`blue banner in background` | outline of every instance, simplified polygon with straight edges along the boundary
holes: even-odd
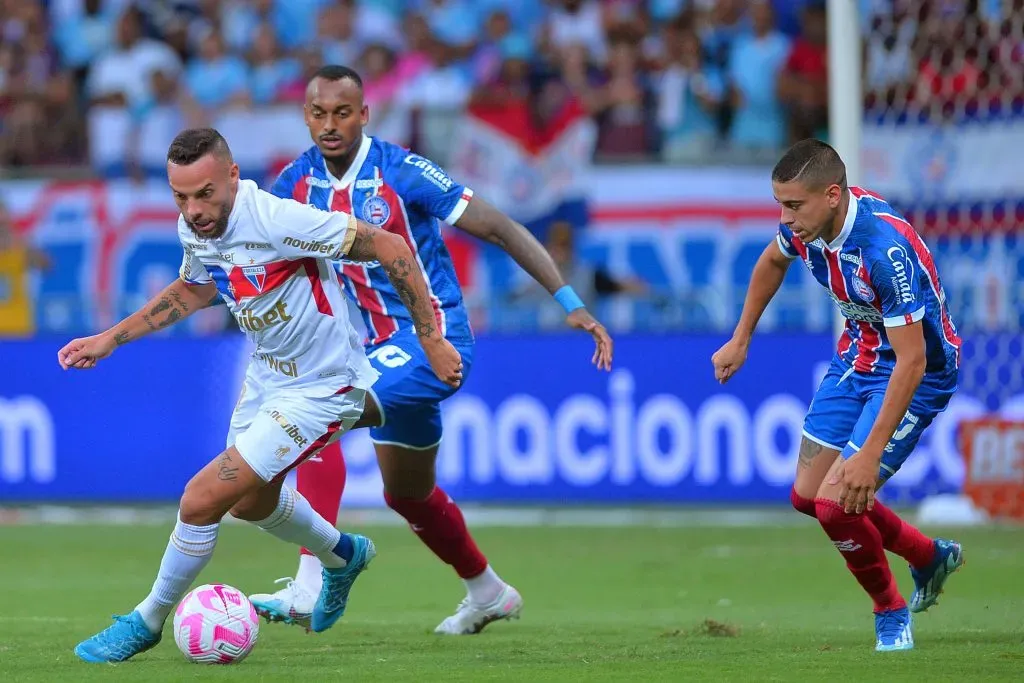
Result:
[[[833,347],[830,336],[767,334],[757,337],[744,370],[723,388],[714,381],[709,357],[726,338],[707,335],[633,335],[617,338],[615,369],[609,375],[590,366],[591,342],[583,336],[484,337],[479,341],[473,373],[465,389],[445,403],[445,436],[438,465],[439,482],[459,501],[533,504],[786,503],[795,468],[803,417]],[[221,451],[249,352],[248,342],[238,336],[196,338],[164,337],[127,345],[93,371],[61,371],[55,358],[62,339],[0,343],[4,372],[0,390],[0,503],[39,501],[90,502],[172,502],[192,475]],[[963,473],[955,441],[956,402],[930,428],[916,455],[885,490],[907,501],[926,493],[956,489]],[[380,480],[365,429],[345,437],[349,474],[345,506],[382,505]]]

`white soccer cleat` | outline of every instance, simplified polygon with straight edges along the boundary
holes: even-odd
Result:
[[[296,581],[290,577],[286,577],[276,580],[275,584],[286,582],[285,587],[272,594],[254,594],[249,597],[258,614],[271,622],[280,622],[302,626],[308,629],[317,597],[305,589]]]
[[[435,633],[447,635],[466,635],[477,634],[493,621],[518,619],[523,605],[523,599],[516,589],[507,584],[495,601],[486,605],[477,605],[471,602],[468,597],[459,604],[455,614],[447,618],[436,627]]]

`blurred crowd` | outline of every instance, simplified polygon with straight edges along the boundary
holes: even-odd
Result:
[[[321,63],[354,65],[366,79],[366,97],[379,121],[393,111],[456,111],[472,102],[500,102],[502,97],[531,96],[539,115],[559,92],[576,97],[599,124],[598,157],[609,159],[701,160],[711,153],[772,154],[793,139],[822,133],[828,118],[825,0],[0,0],[0,164],[11,166],[81,164],[87,157],[87,112],[94,107],[123,107],[139,120],[159,106],[178,107],[188,122],[200,123],[229,108],[246,108],[301,101],[306,78]],[[1013,103],[1021,95],[1024,3],[1019,0],[860,0],[865,31],[864,70],[868,105],[877,112],[906,111],[905,102],[949,111],[965,106]]]

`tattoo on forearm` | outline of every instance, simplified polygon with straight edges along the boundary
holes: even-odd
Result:
[[[171,307],[171,301],[166,297],[164,297],[150,310],[149,315],[155,317],[159,313],[168,309]]]
[[[171,290],[170,295],[177,303],[184,312],[189,312],[189,307],[183,300],[178,292]]]
[[[422,338],[430,338],[438,332],[432,309],[428,306],[425,311],[420,310],[425,302],[421,300],[421,296],[417,294],[413,278],[417,277],[413,264],[407,258],[399,256],[391,261],[381,264],[401,300],[412,317],[418,335]],[[368,261],[377,260],[379,256],[375,238],[378,231],[359,226],[356,235],[347,255],[351,259],[357,261]]]
[[[804,437],[801,441],[799,452],[799,458],[798,463],[800,468],[809,468],[814,460],[822,451],[825,448],[821,445]]]
[[[131,340],[130,332],[125,331],[119,333],[115,335],[114,340],[116,345],[119,346],[124,344]]]
[[[150,310],[148,314],[143,314],[142,319],[151,330],[158,330],[166,328],[179,320],[183,317],[183,312],[188,312],[188,308],[177,292],[171,292],[169,297],[164,295]],[[154,322],[158,315],[166,311],[168,312],[162,319]]]
[[[436,325],[432,309],[428,312],[430,317],[424,318],[425,313],[419,310],[420,298],[413,287],[412,280],[415,275],[411,265],[404,257],[399,257],[383,266],[398,295],[413,319],[416,329],[417,335],[422,338],[431,338],[436,332]]]
[[[218,479],[226,481],[233,481],[237,479],[237,474],[239,467],[233,465],[233,461],[229,453],[224,452],[218,460]]]
[[[372,233],[368,230],[361,228],[358,228],[353,242],[348,253],[349,258],[356,261],[371,261],[376,259],[377,255]]]
[[[157,323],[157,328],[160,329],[166,328],[177,321],[182,318],[181,311],[175,308],[171,310],[165,319]]]

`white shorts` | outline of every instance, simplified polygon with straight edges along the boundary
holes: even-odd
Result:
[[[297,390],[264,390],[252,377],[247,377],[238,402],[232,415],[227,440],[227,447],[235,446],[242,457],[263,480],[268,482],[283,475],[347,432],[361,418],[367,391],[351,388],[341,390],[338,394],[324,397],[310,397]]]

